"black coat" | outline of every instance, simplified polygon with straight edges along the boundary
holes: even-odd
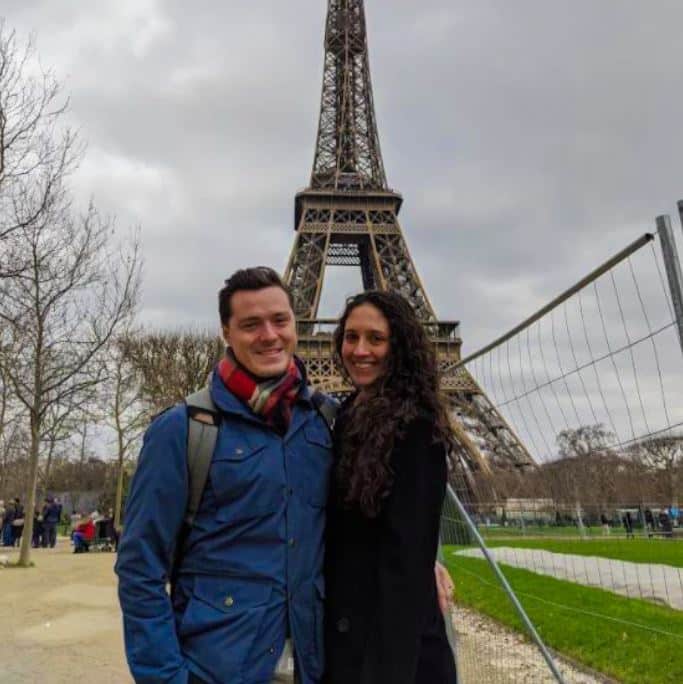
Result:
[[[376,519],[367,518],[358,508],[350,509],[343,505],[335,483],[330,498],[326,544],[326,673],[324,681],[328,684],[453,684],[456,680],[454,659],[446,637],[444,621],[438,606],[434,570],[438,544],[439,524],[447,477],[445,447],[432,442],[432,421],[419,417],[409,425],[405,438],[397,441],[391,457],[394,480],[391,492]],[[336,427],[335,444],[337,454],[346,421],[343,410]]]

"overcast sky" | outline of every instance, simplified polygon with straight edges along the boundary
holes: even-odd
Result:
[[[389,185],[406,199],[400,217],[409,248],[439,317],[460,320],[466,354],[505,331],[653,226],[656,214],[671,213],[680,246],[682,237],[675,202],[683,197],[683,3],[678,0],[380,0],[366,0],[370,58],[381,144]],[[21,36],[34,31],[43,65],[53,68],[71,96],[70,118],[88,144],[87,155],[73,182],[78,198],[118,217],[118,227],[141,226],[145,264],[141,321],[155,327],[198,326],[217,330],[216,293],[227,274],[244,265],[269,264],[283,271],[293,242],[293,199],[309,182],[319,111],[326,4],[325,0],[194,0],[118,0],[106,3],[77,0],[4,0],[1,12]],[[618,423],[631,436],[621,397],[653,393],[646,413],[670,426],[683,415],[683,397],[672,400],[675,414],[665,421],[651,346],[639,346],[641,386],[621,384],[612,363],[602,371],[606,387],[574,388],[572,395],[597,397],[605,391]],[[343,275],[333,268],[323,293],[323,316],[337,316],[345,296],[361,286],[358,274]],[[607,314],[608,327],[623,336],[620,307],[637,337],[638,297],[624,288],[624,299]],[[665,379],[678,387],[682,360],[672,329],[663,355]],[[472,369],[491,395],[500,382],[485,365]],[[641,270],[644,293],[659,292],[650,264]],[[573,301],[571,331],[579,331],[581,313]],[[621,354],[625,374],[634,367],[634,356]],[[530,431],[511,415],[527,443]],[[562,354],[575,354],[565,338],[560,344]],[[599,351],[584,344],[582,350],[596,358]],[[596,319],[591,333],[603,334]],[[530,364],[539,354],[527,349]],[[552,443],[557,426],[546,431]]]
[[[674,0],[366,0],[371,64],[381,143],[389,184],[406,198],[400,218],[410,250],[439,316],[461,320],[465,351],[470,351],[510,326],[645,231],[652,230],[656,214],[675,213],[675,202],[683,196],[683,88],[683,2]],[[4,0],[6,22],[23,34],[34,31],[43,64],[54,68],[71,94],[71,117],[88,143],[87,155],[75,181],[78,194],[118,217],[119,226],[141,225],[145,262],[142,320],[155,326],[215,325],[215,294],[224,277],[242,265],[263,263],[284,269],[293,240],[293,197],[310,179],[321,85],[325,0],[198,1],[120,0],[113,2]],[[350,281],[332,278],[325,294],[326,314],[336,315]]]

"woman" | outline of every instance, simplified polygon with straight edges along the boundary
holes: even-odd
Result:
[[[335,335],[335,348],[344,372],[357,390],[341,406],[335,429],[335,466],[328,515],[326,563],[327,600],[326,609],[326,683],[331,684],[454,684],[456,677],[453,655],[447,640],[443,617],[438,607],[434,571],[441,511],[447,479],[447,455],[453,442],[447,412],[439,396],[437,365],[434,350],[410,305],[396,293],[368,291],[349,299]]]
[[[91,514],[76,526],[74,531],[72,533],[72,539],[74,547],[73,553],[81,553],[89,551],[90,543],[95,539],[95,525]]]

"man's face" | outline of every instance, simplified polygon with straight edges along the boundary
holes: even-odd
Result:
[[[286,293],[280,287],[272,286],[257,290],[239,290],[231,296],[231,315],[228,323],[223,325],[223,335],[226,342],[231,348],[238,362],[254,375],[263,378],[275,377],[283,374],[287,369],[292,359],[297,342],[295,317]]]

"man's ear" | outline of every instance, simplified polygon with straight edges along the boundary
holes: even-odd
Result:
[[[220,327],[222,327],[222,336],[227,346],[230,346],[230,341],[229,328],[227,324],[224,324]]]

